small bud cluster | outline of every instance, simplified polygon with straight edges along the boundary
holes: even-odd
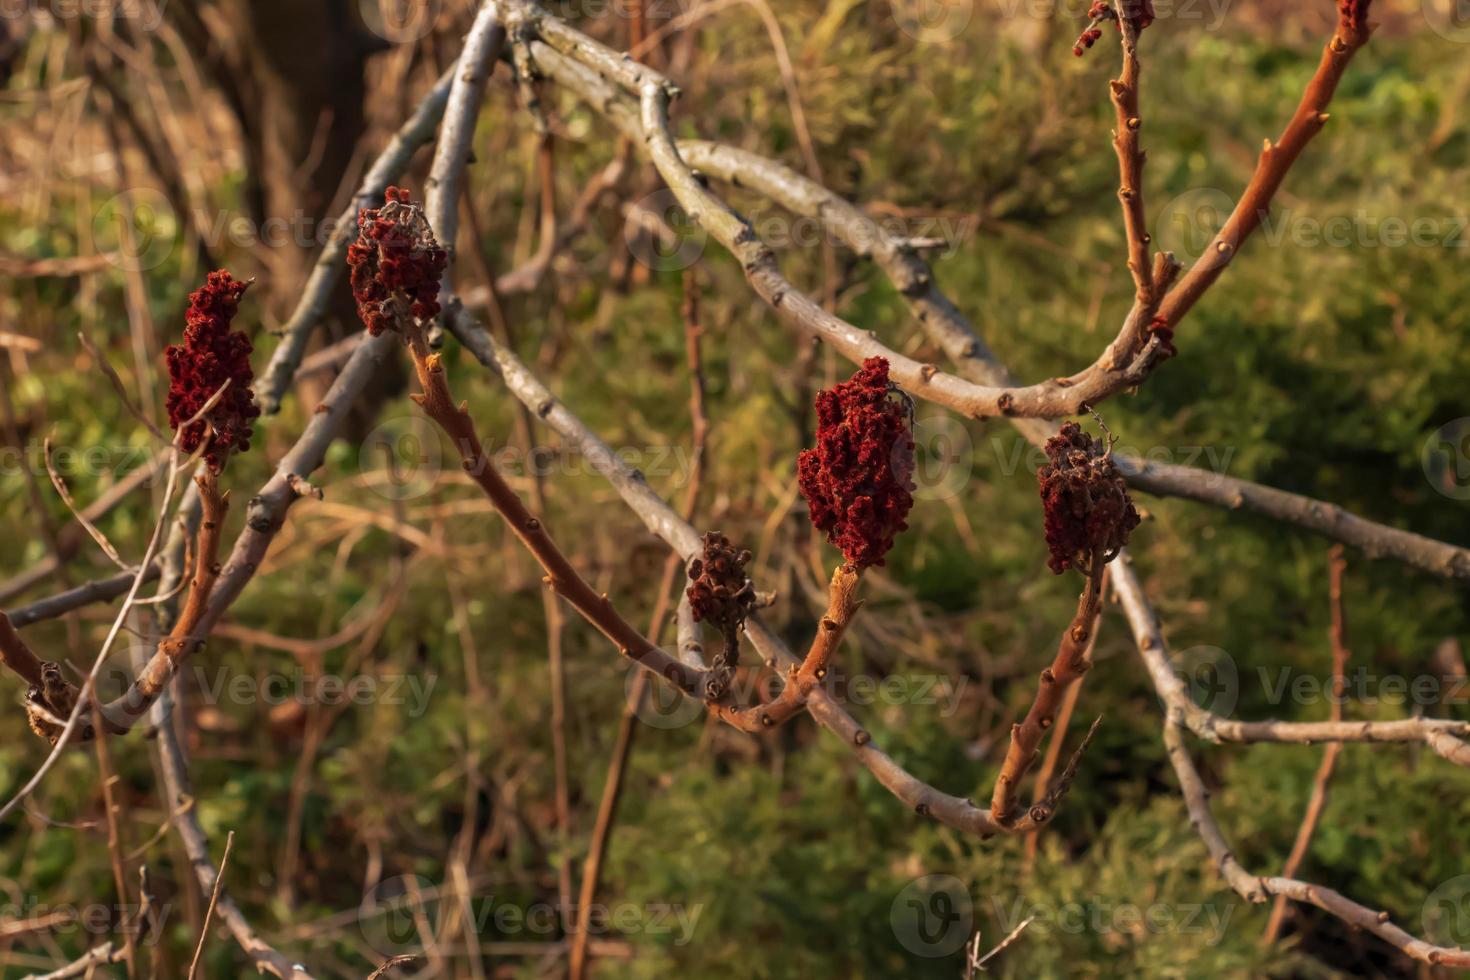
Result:
[[[1126,543],[1132,530],[1139,524],[1139,517],[1132,503],[1124,481],[1107,449],[1075,423],[1067,423],[1043,447],[1050,462],[1037,471],[1043,503],[1045,536],[1050,552],[1049,566],[1057,575],[1072,567],[1089,574],[1094,556],[1105,563],[1112,560]]]
[[[1164,357],[1172,357],[1178,354],[1174,341],[1175,333],[1174,329],[1163,316],[1155,316],[1150,322],[1147,328],[1147,334],[1151,337],[1157,337],[1159,341],[1159,349]]]
[[[749,550],[737,550],[726,537],[716,532],[709,532],[704,535],[702,553],[690,561],[688,572],[690,581],[687,594],[696,621],[706,621],[718,626],[743,624],[754,601],[754,590],[744,570],[752,556]]]
[[[893,398],[887,359],[870,357],[850,380],[818,393],[816,403],[818,420],[816,448],[803,451],[798,458],[799,487],[809,506],[810,519],[856,568],[882,564],[898,532],[906,528],[905,520],[913,502],[914,445],[909,405]]]
[[[1073,48],[1074,55],[1080,57],[1102,37],[1101,25],[1111,21],[1121,32],[1121,26],[1118,19],[1118,12],[1109,0],[1094,0],[1088,11],[1089,27],[1082,32]],[[1156,18],[1151,0],[1125,0],[1122,4],[1123,16],[1140,32],[1150,26]]]
[[[1339,20],[1341,25],[1347,28],[1351,33],[1360,37],[1364,35],[1368,29],[1368,19],[1371,0],[1339,0],[1338,5]]]
[[[691,560],[687,570],[690,583],[686,592],[696,622],[708,622],[720,629],[724,643],[723,649],[713,660],[707,694],[714,699],[723,695],[738,663],[738,634],[755,603],[755,591],[744,569],[752,557],[749,550],[737,550],[726,537],[716,532],[705,533],[702,553]]]
[[[25,708],[31,730],[54,746],[64,730],[66,722],[75,708],[79,693],[76,687],[65,680],[60,665],[44,661],[41,666],[41,683],[28,688],[25,700]],[[91,724],[83,720],[84,729]]]
[[[409,315],[424,323],[440,314],[438,295],[448,256],[436,240],[422,209],[413,203],[407,190],[389,186],[381,209],[362,208],[358,217],[359,237],[347,250],[351,284],[359,315],[370,334],[376,336],[387,330],[400,331],[399,323]]]
[[[234,280],[226,270],[210,272],[204,285],[191,294],[182,344],[168,346],[164,354],[171,383],[166,403],[170,426],[177,431],[184,426],[179,446],[192,454],[208,439],[204,457],[213,472],[219,473],[230,452],[249,449],[253,420],[261,414],[252,392],[253,372],[249,361],[253,346],[244,333],[231,329],[231,322],[238,309],[239,299],[250,283]],[[214,406],[200,418],[195,418],[222,387],[226,389]]]

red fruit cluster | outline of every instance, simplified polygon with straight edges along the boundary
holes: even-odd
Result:
[[[1156,19],[1155,11],[1151,0],[1124,0],[1123,5],[1124,16],[1134,23],[1139,31],[1148,28]]]
[[[1131,531],[1139,524],[1139,518],[1111,455],[1076,423],[1067,423],[1043,447],[1050,463],[1039,469],[1040,495],[1043,501],[1045,537],[1050,551],[1049,567],[1058,575],[1070,567],[1089,573],[1094,555],[1105,563],[1112,560],[1125,544]]]
[[[371,335],[376,336],[387,330],[397,330],[401,318],[409,315],[424,323],[440,313],[438,294],[448,256],[435,239],[421,208],[414,204],[407,189],[388,187],[382,208],[359,210],[359,239],[348,248],[350,280],[359,315]]]
[[[1101,24],[1110,21],[1121,30],[1118,20],[1118,12],[1109,0],[1094,0],[1088,11],[1089,27],[1082,32],[1074,46],[1073,54],[1080,57],[1102,37]],[[1140,32],[1150,26],[1156,18],[1152,0],[1123,0],[1122,7],[1123,16]]]
[[[168,346],[164,354],[171,383],[166,403],[170,426],[176,431],[185,425],[180,442],[182,450],[193,453],[208,436],[204,457],[211,469],[218,474],[230,452],[248,450],[254,420],[260,413],[251,389],[254,374],[249,361],[253,346],[244,333],[230,329],[240,298],[250,283],[234,280],[226,270],[210,272],[204,285],[191,294],[182,344]],[[205,416],[185,426],[228,381],[230,386]]]
[[[882,564],[898,532],[906,528],[905,520],[913,502],[914,447],[909,407],[892,398],[887,359],[870,357],[850,380],[818,393],[816,403],[818,420],[816,448],[803,451],[798,458],[799,487],[808,504],[811,521],[840,549],[849,563],[859,568]]]

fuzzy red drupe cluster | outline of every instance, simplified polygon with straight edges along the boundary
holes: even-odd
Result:
[[[254,420],[260,413],[251,389],[253,373],[250,363],[252,344],[245,334],[231,329],[231,322],[238,309],[239,299],[250,283],[236,280],[225,270],[210,272],[204,285],[191,294],[182,344],[168,346],[164,354],[171,383],[166,403],[170,426],[176,431],[192,419],[228,380],[229,386],[210,412],[184,428],[180,442],[182,450],[193,453],[212,431],[204,457],[211,469],[218,474],[230,452],[248,450]]]
[[[1094,554],[1105,563],[1117,555],[1140,520],[1114,461],[1100,440],[1095,440],[1076,423],[1067,423],[1043,447],[1050,462],[1037,471],[1044,508],[1044,531],[1050,553],[1049,566],[1057,575],[1072,567],[1088,573]]]
[[[414,204],[407,189],[388,187],[382,208],[362,208],[358,216],[359,238],[348,249],[350,280],[359,315],[371,335],[376,336],[387,330],[397,330],[398,318],[409,314],[422,322],[433,319],[441,310],[438,298],[447,255],[435,238],[421,208]]]
[[[892,397],[887,359],[870,357],[850,380],[818,393],[815,404],[818,418],[816,448],[803,451],[798,458],[799,487],[808,504],[811,520],[841,550],[849,563],[859,568],[882,564],[896,534],[907,527],[905,520],[913,502],[914,445],[909,407]]]
[[[1109,0],[1094,0],[1088,11],[1089,27],[1081,33],[1074,46],[1073,54],[1080,57],[1098,41],[1102,35],[1100,24],[1110,21],[1120,30],[1117,11]],[[1139,32],[1150,26],[1156,18],[1152,0],[1124,0],[1122,6],[1123,14]]]

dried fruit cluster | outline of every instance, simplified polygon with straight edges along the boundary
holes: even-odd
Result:
[[[26,693],[25,706],[31,730],[54,746],[65,728],[66,721],[74,711],[79,693],[76,687],[66,681],[58,664],[46,662],[41,665],[42,675],[41,683],[30,687]]]
[[[182,344],[168,346],[164,354],[171,383],[166,403],[170,426],[176,431],[184,426],[180,442],[182,450],[192,453],[209,437],[204,456],[213,473],[219,473],[230,452],[249,449],[253,421],[260,413],[251,389],[254,375],[249,361],[253,346],[245,334],[231,329],[231,322],[238,309],[239,299],[250,283],[234,280],[226,270],[210,272],[204,285],[191,294]],[[191,421],[228,380],[229,385],[213,408],[201,418]]]
[[[752,554],[747,550],[737,550],[726,537],[716,532],[704,534],[702,553],[690,560],[688,569],[689,585],[686,592],[696,622],[708,622],[720,629],[724,643],[722,651],[713,661],[708,695],[715,699],[723,694],[738,662],[738,634],[755,603],[754,589],[744,569]]]
[[[359,315],[371,335],[376,336],[387,330],[398,331],[400,319],[409,315],[424,323],[440,313],[438,298],[447,255],[435,238],[422,209],[413,203],[408,190],[389,186],[381,209],[362,208],[358,216],[359,238],[348,249],[350,280]]]
[[[798,458],[799,487],[808,504],[811,520],[842,551],[847,561],[858,568],[882,564],[896,534],[907,527],[905,520],[913,502],[914,445],[909,407],[893,398],[887,359],[870,357],[850,380],[818,393],[816,403],[818,420],[816,448],[803,451]]]
[[[709,622],[716,626],[742,625],[754,601],[754,590],[744,570],[751,557],[749,550],[737,550],[726,537],[715,531],[704,534],[702,553],[690,561],[688,571],[690,582],[686,592],[696,621]]]
[[[1044,509],[1045,536],[1050,552],[1049,567],[1058,575],[1070,567],[1089,573],[1095,556],[1105,563],[1115,557],[1139,522],[1124,481],[1107,449],[1075,423],[1067,423],[1043,447],[1050,462],[1037,472]]]

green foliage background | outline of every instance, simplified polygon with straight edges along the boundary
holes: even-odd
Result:
[[[973,840],[910,812],[809,720],[759,740],[702,725],[640,729],[600,900],[641,908],[672,904],[698,914],[692,942],[649,928],[621,935],[634,956],[600,960],[598,977],[959,977],[959,956],[918,957],[899,940],[894,902],[914,879],[945,873],[965,883],[987,949],[1031,911],[1042,916],[989,970],[1004,977],[1416,975],[1385,946],[1305,910],[1278,945],[1261,945],[1268,909],[1244,906],[1221,882],[1187,819],[1159,740],[1160,709],[1118,610],[1109,609],[1071,739],[1097,714],[1104,721],[1070,797],[1028,861],[1023,840]],[[317,479],[331,503],[399,517],[439,543],[414,553],[378,523],[339,548],[348,523],[302,503],[280,554],[237,602],[232,621],[286,637],[318,638],[374,612],[401,571],[406,592],[359,668],[353,642],[326,653],[323,669],[433,678],[424,713],[386,702],[347,709],[331,728],[309,777],[293,907],[277,882],[300,740],[267,724],[268,705],[220,703],[221,725],[193,740],[199,813],[218,853],[227,829],[237,833],[228,886],[262,933],[329,975],[366,975],[374,964],[355,918],[366,863],[438,884],[475,789],[487,827],[472,861],[489,962],[515,976],[541,975],[537,956],[493,953],[496,942],[553,942],[555,935],[495,926],[493,910],[556,901],[556,863],[585,854],[628,674],[600,637],[576,620],[566,627],[573,826],[564,844],[554,830],[549,698],[540,575],[451,469],[425,495],[392,501],[355,445],[338,443]],[[1439,426],[1470,414],[1466,206],[1470,135],[1461,111],[1470,76],[1465,46],[1400,23],[1359,55],[1336,97],[1329,126],[1292,174],[1275,215],[1286,234],[1257,236],[1179,332],[1180,353],[1140,390],[1102,408],[1123,446],[1331,500],[1371,519],[1470,544],[1470,504],[1438,493],[1424,476],[1420,452]],[[936,267],[942,284],[994,348],[1026,379],[1062,374],[1092,360],[1129,305],[1105,83],[1117,66],[1110,43],[1072,59],[1072,19],[1049,25],[1050,42],[1023,41],[984,7],[957,39],[917,43],[876,3],[799,1],[777,8],[826,180],[849,199],[910,215],[916,235],[963,228]],[[949,423],[965,439],[954,494],[925,493],[841,656],[849,671],[947,684],[939,703],[856,706],[875,740],[919,776],[952,793],[988,794],[1009,722],[1028,705],[1080,582],[1047,574],[1030,455],[1004,423]],[[1134,552],[1174,650],[1216,646],[1237,666],[1240,717],[1326,718],[1326,702],[1271,701],[1275,680],[1328,671],[1326,542],[1290,528],[1185,502],[1146,498]],[[804,345],[752,298],[737,267],[711,244],[702,259],[712,466],[695,521],[755,547],[757,583],[781,591],[772,619],[799,646],[820,610],[812,566],[834,560],[788,508],[806,390],[794,352]],[[1314,66],[1321,36],[1240,17],[1212,30],[1166,17],[1144,37],[1147,195],[1160,245],[1188,250],[1190,202],[1243,187],[1262,136],[1277,134]],[[545,291],[511,305],[519,351],[609,443],[651,453],[689,440],[677,271],[619,290],[605,270],[622,245],[620,222],[606,216]],[[1347,746],[1304,875],[1384,909],[1418,933],[1427,893],[1467,870],[1470,775],[1417,748]],[[149,441],[109,394],[73,338],[87,328],[132,384],[121,273],[105,274],[86,313],[71,279],[16,280],[0,286],[3,315],[47,344],[12,391],[18,412],[59,444],[136,460]],[[20,905],[108,902],[112,887],[92,754],[68,753],[24,817],[0,828],[0,869]],[[678,125],[803,165],[768,37],[739,6],[705,22]],[[1346,602],[1355,664],[1375,675],[1424,676],[1441,641],[1470,639],[1465,588],[1350,552]],[[1321,749],[1192,744],[1223,827],[1247,869],[1274,873],[1291,847]],[[664,552],[583,461],[561,455],[548,480],[551,528],[635,623],[646,619]],[[509,268],[521,208],[534,206],[532,129],[502,75],[482,119],[473,188],[490,265]],[[903,351],[940,362],[882,275],[842,253],[841,313]],[[562,201],[614,152],[613,132],[569,97],[555,97]],[[499,383],[451,345],[451,381],[497,445],[511,441],[514,407]],[[0,477],[6,574],[46,555],[21,472],[9,464]],[[142,735],[114,743],[140,845],[166,820]],[[262,482],[311,409],[293,400],[228,472],[239,502]],[[33,257],[75,254],[79,215],[58,199],[51,224],[0,222],[3,249]],[[209,678],[296,673],[296,660],[266,646],[217,637],[200,658]],[[165,935],[175,960],[193,948],[179,856],[165,838],[145,858],[173,908]],[[44,755],[16,709],[0,717],[0,795],[15,791]],[[193,281],[179,254],[147,275],[150,307],[166,343]],[[104,524],[126,555],[139,555],[153,519],[144,496]],[[1440,243],[1391,247],[1371,236],[1389,218],[1435,220]],[[1297,232],[1345,216],[1357,227],[1345,246],[1303,243]],[[818,253],[783,249],[782,264],[797,283],[821,284]],[[235,947],[219,938],[208,949],[210,976],[244,975]],[[55,622],[26,631],[38,650],[65,650],[67,629]],[[380,406],[390,432],[407,429],[414,410],[401,396]],[[1403,717],[1411,703],[1349,704],[1349,717]],[[446,580],[455,577],[475,649],[463,649]],[[1176,925],[1149,929],[1116,909],[1167,909]],[[91,500],[114,475],[74,471],[76,495]],[[684,496],[676,465],[648,476],[671,502]],[[733,194],[760,222],[781,220],[768,204]],[[105,612],[91,609],[80,625],[90,649]],[[849,370],[818,352],[815,381]],[[52,949],[77,954],[89,938],[72,934]],[[73,574],[106,572],[89,552]]]

